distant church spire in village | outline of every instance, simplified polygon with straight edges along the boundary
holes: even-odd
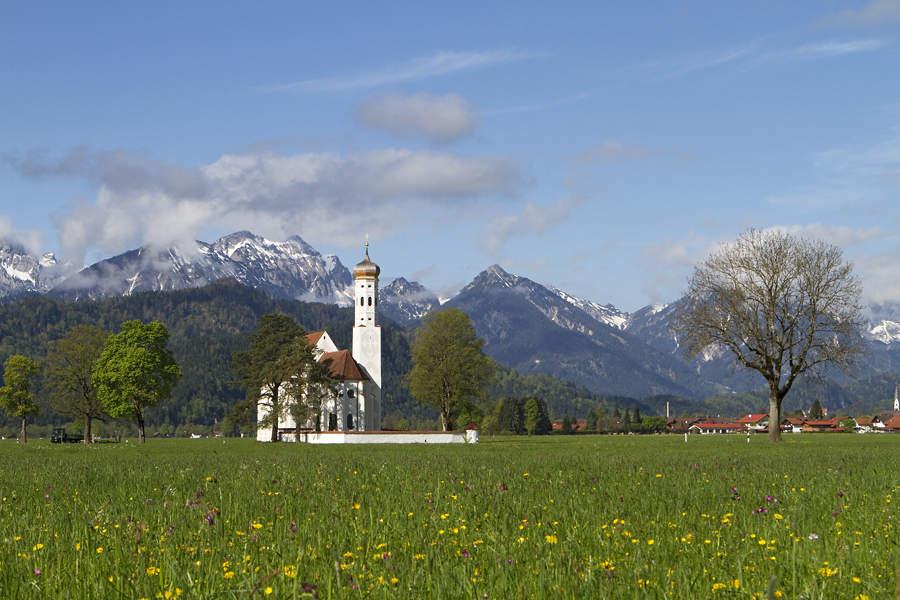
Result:
[[[895,385],[895,393],[893,410],[896,411],[900,411],[900,397],[898,397],[898,387],[899,386]]]

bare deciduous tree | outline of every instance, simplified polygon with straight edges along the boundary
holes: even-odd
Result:
[[[782,232],[750,230],[740,236],[734,244],[725,245],[695,268],[684,301],[675,313],[672,328],[689,359],[709,347],[727,348],[734,357],[735,365],[758,371],[767,380],[769,393],[769,441],[781,441],[780,422],[782,401],[798,377],[821,377],[830,366],[852,376],[867,352],[861,333],[864,324],[859,303],[861,284],[852,274],[852,263],[844,262],[841,249],[820,241],[812,241]]]

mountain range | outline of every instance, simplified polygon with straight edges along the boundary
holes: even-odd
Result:
[[[731,374],[729,364],[712,353],[687,361],[680,355],[677,341],[669,331],[669,321],[676,304],[653,304],[630,314],[509,273],[495,264],[476,276],[472,282],[447,301],[420,284],[400,277],[380,289],[381,313],[404,328],[414,327],[430,311],[444,305],[459,308],[472,318],[479,336],[485,338],[485,350],[502,364],[524,375],[545,374],[578,384],[596,393],[637,397],[665,394],[702,399],[713,395],[754,390],[764,385],[760,376],[741,371]],[[11,300],[31,293],[69,300],[99,300],[145,292],[195,288],[229,277],[271,296],[346,306],[352,305],[352,274],[336,255],[322,255],[297,235],[278,243],[242,230],[209,243],[199,241],[163,249],[139,248],[97,263],[76,272],[50,253],[34,258],[24,247],[0,241],[0,300]],[[872,353],[863,375],[900,372],[900,309],[892,304],[870,307],[871,317],[867,335]]]

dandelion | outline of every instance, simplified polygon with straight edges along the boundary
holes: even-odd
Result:
[[[557,543],[557,536],[553,535],[546,535],[545,538],[546,542],[550,544],[554,544]]]
[[[231,579],[236,574],[232,571],[227,571],[229,572],[224,573],[224,578],[227,579]]]
[[[647,543],[648,545],[652,545],[656,542],[652,539],[651,539],[650,540],[649,539]]]
[[[265,594],[267,595],[271,595],[273,591],[274,590],[270,587],[267,587],[265,590]]]
[[[103,552],[103,548],[101,547],[96,548],[96,554],[102,554]]]
[[[156,567],[152,566],[146,569],[146,571],[149,576],[154,576],[158,574],[160,570]]]

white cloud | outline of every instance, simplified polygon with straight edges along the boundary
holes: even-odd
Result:
[[[356,242],[360,231],[370,231],[386,237],[412,223],[426,224],[435,218],[433,213],[449,208],[459,209],[471,198],[487,194],[506,196],[519,181],[518,167],[510,158],[488,155],[467,157],[445,152],[386,149],[356,154],[303,154],[284,156],[273,153],[226,155],[210,165],[184,167],[125,151],[86,153],[75,171],[60,167],[71,162],[71,156],[55,161],[32,156],[20,161],[9,161],[24,174],[41,179],[66,174],[89,179],[100,187],[94,203],[75,198],[56,220],[65,253],[78,263],[89,248],[118,253],[140,244],[162,246],[200,237],[209,229],[250,229],[264,235],[286,237],[297,233],[309,241],[324,240],[338,244]]]
[[[855,273],[859,275],[863,283],[863,301],[865,305],[892,303],[896,303],[900,297],[900,248],[896,247],[886,251],[855,256],[853,261]]]
[[[583,204],[587,200],[583,196],[575,195],[570,197],[557,200],[552,206],[546,207],[529,202],[524,208],[521,215],[505,215],[495,218],[487,227],[487,232],[479,244],[491,253],[495,253],[510,237],[531,234],[541,234],[554,225],[564,222],[569,219],[571,210]]]
[[[828,26],[849,27],[872,26],[896,22],[900,22],[900,0],[874,0],[857,9],[846,9],[840,12],[829,15],[819,21],[820,25]]]
[[[861,227],[856,229],[844,226],[836,226],[824,223],[812,223],[807,225],[775,226],[766,228],[765,231],[775,230],[788,232],[795,236],[820,240],[845,250],[852,247],[863,246],[868,243],[882,240],[894,236],[894,234],[879,228],[866,229]]]
[[[807,44],[791,48],[772,48],[762,41],[753,42],[737,48],[661,58],[623,68],[624,73],[643,75],[652,79],[671,79],[706,70],[728,67],[733,70],[744,70],[767,65],[833,57],[872,51],[887,46],[887,42],[877,39],[866,39],[862,40],[838,41],[832,40]]]
[[[43,237],[41,232],[37,230],[23,230],[16,227],[11,217],[7,215],[0,215],[0,242],[4,241],[22,245],[33,255],[40,255],[45,251],[42,249]]]
[[[867,147],[848,147],[822,151],[815,155],[813,162],[815,181],[782,194],[770,196],[767,200],[773,205],[799,211],[837,210],[846,207],[865,205],[871,210],[880,204],[894,207],[896,194],[900,189],[900,179],[894,176],[900,169],[900,135],[894,134]]]
[[[473,132],[478,123],[478,118],[470,101],[452,93],[441,96],[435,96],[425,92],[420,92],[411,96],[404,96],[396,91],[374,96],[361,105],[355,112],[356,119],[365,126],[403,138],[423,136],[433,143],[441,145],[450,143]]]
[[[270,86],[260,91],[268,92],[288,90],[303,93],[330,92],[372,88],[443,75],[459,71],[481,68],[497,64],[537,57],[542,54],[531,53],[508,49],[479,52],[441,52],[429,57],[420,57],[401,64],[386,66],[371,72],[348,76],[306,80],[286,85]]]

